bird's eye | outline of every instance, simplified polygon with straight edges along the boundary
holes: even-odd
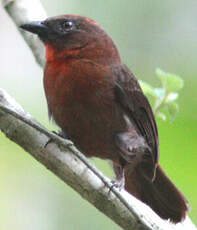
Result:
[[[62,24],[62,29],[67,32],[68,31],[72,30],[73,28],[73,22],[71,21],[64,21]]]

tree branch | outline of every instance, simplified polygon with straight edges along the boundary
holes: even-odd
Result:
[[[33,1],[25,0],[1,0],[5,10],[6,10],[9,15],[18,28],[19,28],[20,25],[31,21],[42,20],[46,19],[47,15],[40,1],[38,0],[31,0]],[[38,64],[42,67],[43,67],[45,62],[44,57],[44,47],[42,43],[36,35],[27,32],[19,29],[19,31],[25,40],[27,44],[30,48]]]
[[[133,197],[125,191],[119,192],[116,188],[111,188],[111,184],[109,179],[105,177],[93,166],[89,162],[74,146],[71,142],[60,137],[48,131],[36,121],[31,115],[24,111],[20,105],[3,90],[0,88],[0,128],[8,138],[15,142],[29,153],[47,168],[68,184],[82,196],[124,229],[131,230],[170,229],[195,229],[188,217],[182,224],[174,225],[162,220],[147,206]]]
[[[115,222],[124,229],[133,230],[167,229],[169,230],[196,229],[188,217],[183,223],[175,225],[162,220],[147,206],[125,191],[120,192],[113,187],[109,193],[111,186],[110,180],[104,176],[93,166],[89,162],[74,146],[71,142],[60,137],[48,131],[36,121],[31,115],[24,111],[20,105],[3,90],[0,89],[0,128],[8,138],[15,142],[23,148],[47,168],[68,184],[82,196]],[[32,20],[38,20],[46,18],[46,14],[39,0],[30,1],[24,0],[2,0],[4,6],[9,15],[17,26]],[[30,47],[40,67],[44,65],[44,51],[43,46],[36,36],[26,32],[20,31],[25,40]]]
[[[144,226],[143,229],[151,229],[145,222],[147,222],[145,217],[140,222],[139,214],[135,212],[126,200],[114,187],[109,194],[109,190],[111,186],[109,179],[105,178],[102,174],[89,163],[83,155],[78,152],[71,142],[61,138],[53,133],[49,133],[45,128],[40,125],[27,113],[4,91],[0,89],[0,129],[5,133],[7,137],[18,144],[44,165],[77,191],[86,199],[96,206],[100,210],[116,221],[121,226],[125,229],[142,229],[141,226]]]

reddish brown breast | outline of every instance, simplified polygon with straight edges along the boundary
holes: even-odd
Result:
[[[114,85],[113,79],[111,75],[110,67],[97,64],[88,60],[70,58],[61,62],[48,62],[45,69],[44,84],[46,96],[50,113],[57,124],[86,156],[98,156],[102,158],[114,159],[119,157],[118,156],[114,141],[115,134],[123,129],[125,123],[119,111],[115,106],[113,89]]]

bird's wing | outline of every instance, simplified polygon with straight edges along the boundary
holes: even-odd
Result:
[[[152,162],[153,170],[154,171],[157,165],[159,153],[158,148],[158,133],[156,124],[154,116],[150,105],[146,97],[145,97],[137,80],[130,70],[124,65],[122,65],[117,67],[113,68],[115,84],[115,98],[116,102],[123,110],[131,122],[139,136],[142,136],[145,140],[150,149],[151,158]]]

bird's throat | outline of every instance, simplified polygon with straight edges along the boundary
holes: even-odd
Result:
[[[76,49],[58,49],[53,46],[49,44],[47,44],[45,45],[46,49],[46,61],[48,62],[61,61],[61,59],[74,58],[78,56],[80,52],[80,48]]]

